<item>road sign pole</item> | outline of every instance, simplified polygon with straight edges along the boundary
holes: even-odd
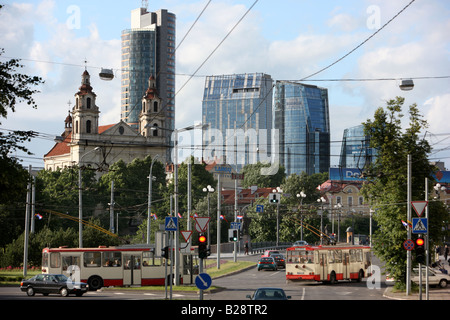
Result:
[[[199,265],[200,263],[199,268],[199,274],[202,274],[203,272],[203,259],[201,258],[200,257],[199,262],[200,260]],[[199,300],[203,300],[203,289],[199,289]]]

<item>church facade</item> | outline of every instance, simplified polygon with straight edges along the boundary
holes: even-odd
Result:
[[[99,118],[100,110],[96,103],[96,96],[91,85],[89,74],[86,69],[82,75],[81,86],[75,96],[75,104],[65,120],[65,129],[58,141],[48,153],[44,155],[44,165],[46,170],[56,170],[79,165],[90,167],[99,171],[107,171],[109,166],[122,159],[127,164],[137,158],[144,158],[149,155],[153,158],[158,155],[158,161],[166,164],[170,147],[170,143],[162,132],[165,126],[164,112],[161,112],[162,102],[156,89],[156,80],[152,75],[149,79],[147,92],[143,93],[138,131],[122,121],[114,124],[104,125],[99,125]]]

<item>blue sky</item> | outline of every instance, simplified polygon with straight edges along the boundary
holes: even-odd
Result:
[[[149,0],[149,11],[167,9],[177,15],[177,41],[181,40],[204,7],[209,3],[204,13],[177,51],[177,67],[176,127],[181,127],[201,121],[201,104],[205,75],[256,72],[265,72],[277,80],[298,80],[310,75],[340,58],[370,36],[408,4],[412,0],[353,0],[333,1],[283,0],[277,1],[259,0],[240,24],[191,80],[182,74],[192,74],[253,4],[255,0],[213,0],[185,1],[177,0],[155,1]],[[97,0],[93,1],[55,0],[12,1],[4,0],[5,6],[0,12],[0,46],[5,49],[5,57],[22,58],[26,73],[42,76],[46,81],[36,98],[39,108],[33,111],[26,105],[20,107],[0,124],[0,128],[13,129],[28,129],[51,135],[59,135],[64,129],[64,120],[69,109],[68,104],[79,87],[86,58],[101,115],[100,125],[115,123],[120,120],[120,73],[116,73],[116,79],[107,83],[94,76],[101,67],[120,69],[121,31],[130,27],[130,12],[141,5],[141,1],[116,1]],[[341,141],[344,128],[355,126],[372,117],[375,110],[387,100],[399,95],[405,96],[407,105],[417,103],[422,113],[429,122],[428,134],[436,150],[431,158],[448,162],[449,153],[436,151],[450,147],[446,116],[450,111],[450,79],[416,80],[414,91],[404,92],[398,88],[399,81],[341,82],[311,81],[321,79],[363,78],[368,79],[449,76],[450,2],[443,0],[416,0],[391,23],[360,48],[342,61],[305,82],[328,88],[332,141]],[[54,144],[50,139],[35,139],[28,145],[36,158],[41,158]],[[340,143],[332,143],[332,164],[337,164]],[[37,159],[24,158],[24,163],[42,167],[43,162]],[[63,64],[47,63],[42,61],[58,62]]]

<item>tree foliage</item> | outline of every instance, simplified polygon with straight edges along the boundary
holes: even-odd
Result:
[[[375,148],[377,153],[375,162],[365,169],[366,182],[362,189],[362,194],[371,201],[372,208],[376,210],[374,217],[380,228],[374,235],[374,250],[378,257],[386,263],[386,270],[398,280],[404,283],[406,279],[406,251],[403,247],[403,243],[407,238],[407,231],[401,221],[407,221],[407,157],[410,153],[412,160],[412,200],[425,200],[424,189],[425,178],[432,180],[433,166],[429,163],[428,156],[432,150],[426,139],[422,139],[418,136],[427,126],[427,122],[423,120],[415,103],[408,108],[409,120],[409,125],[406,129],[402,130],[402,109],[404,102],[404,98],[398,97],[387,102],[386,107],[377,109],[373,120],[369,119],[364,124],[365,132],[370,138],[370,147]],[[430,223],[441,225],[444,212],[441,203],[434,203]],[[439,234],[432,232],[429,239],[439,240]]]

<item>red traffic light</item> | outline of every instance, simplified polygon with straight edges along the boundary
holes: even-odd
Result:
[[[423,246],[424,244],[424,239],[420,238],[419,237],[416,241],[416,245],[419,246]]]
[[[206,236],[202,235],[200,235],[198,239],[200,243],[205,243],[207,239],[206,240]]]

